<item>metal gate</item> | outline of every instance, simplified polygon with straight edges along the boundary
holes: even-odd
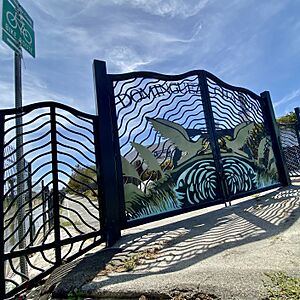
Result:
[[[0,227],[1,235],[1,264],[0,293],[4,298],[8,298],[23,290],[44,277],[63,262],[72,260],[105,240],[103,232],[104,222],[102,215],[102,203],[100,195],[100,179],[98,155],[96,155],[99,143],[98,138],[98,117],[80,112],[64,105],[52,102],[46,102],[27,106],[17,109],[0,110],[0,182],[1,214]],[[18,145],[17,139],[15,120],[23,117],[23,134]],[[28,179],[24,174],[30,168],[30,176],[31,180],[27,185]],[[18,148],[22,148],[21,154],[15,158]],[[30,164],[24,164],[25,159]]]
[[[258,95],[246,89],[232,86],[223,82],[213,75],[205,71],[192,71],[184,74],[172,76],[149,72],[136,72],[125,74],[106,74],[105,62],[95,61],[94,66],[96,83],[105,82],[107,87],[97,88],[99,108],[106,101],[111,112],[110,121],[113,140],[113,147],[120,193],[124,192],[124,202],[119,204],[122,221],[120,227],[128,227],[210,205],[221,203],[289,183],[289,178],[284,164],[270,96],[268,91]]]
[[[296,118],[296,123],[288,124],[278,124],[280,131],[280,135],[283,152],[289,174],[292,177],[300,177],[300,121],[299,108],[295,108]]]
[[[121,236],[121,229],[218,203],[225,203],[234,199],[283,185],[289,185],[289,177],[283,160],[279,137],[269,93],[255,94],[249,90],[228,85],[206,71],[195,71],[173,76],[147,72],[137,72],[125,74],[107,74],[105,62],[94,61],[97,116],[86,114],[64,105],[52,102],[39,103],[16,109],[0,110],[0,189],[1,207],[0,231],[4,233],[0,239],[1,251],[0,294],[6,298],[10,297],[44,277],[63,262],[72,260],[102,242],[111,245]],[[4,165],[16,151],[18,154],[14,163]],[[31,181],[25,184],[24,171],[30,174]],[[17,165],[14,176],[9,171]]]

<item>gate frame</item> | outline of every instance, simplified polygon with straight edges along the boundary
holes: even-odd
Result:
[[[106,63],[103,61],[94,60],[93,65],[96,102],[96,108],[98,119],[98,128],[95,135],[98,139],[99,150],[98,171],[102,177],[103,192],[101,190],[103,203],[104,231],[107,246],[112,246],[121,236],[121,230],[125,221],[125,200],[123,186],[123,181],[121,161],[117,128],[117,121],[112,82],[107,75]]]
[[[296,116],[296,121],[295,125],[296,133],[298,141],[299,148],[300,146],[300,107],[298,107],[294,108],[294,109]]]
[[[276,164],[277,169],[279,177],[279,181],[283,186],[287,186],[291,184],[291,182],[288,170],[286,164],[284,160],[284,156],[283,151],[280,140],[280,136],[278,124],[277,124],[273,107],[271,99],[270,92],[269,91],[265,91],[260,94],[265,101],[261,103],[263,108],[265,124],[270,134],[273,147]]]
[[[3,212],[4,204],[2,200],[4,197],[5,174],[4,169],[4,143],[5,145],[4,137],[5,125],[4,120],[5,118],[3,112],[0,110],[0,295],[5,295],[6,288],[5,287],[5,264],[4,255],[5,251],[4,246],[4,214]],[[1,150],[2,148],[3,150],[2,152]]]
[[[106,70],[106,61],[94,60],[93,64],[94,72],[96,96],[96,104],[99,117],[100,128],[102,128],[99,136],[101,139],[101,169],[104,174],[104,186],[103,197],[105,205],[106,222],[107,236],[112,245],[120,236],[120,230],[128,228],[195,210],[213,205],[225,203],[232,200],[245,197],[254,193],[258,193],[282,186],[290,185],[290,179],[283,158],[283,154],[279,138],[279,133],[269,92],[265,91],[258,95],[247,89],[233,86],[224,82],[209,72],[202,70],[191,71],[183,74],[175,75],[166,75],[158,73],[148,72],[138,72],[119,74],[108,74]],[[125,215],[125,202],[121,161],[118,135],[116,110],[113,86],[113,79],[124,80],[130,77],[132,73],[137,73],[141,77],[145,77],[155,73],[156,78],[170,80],[177,80],[194,75],[198,77],[203,107],[208,132],[210,133],[210,140],[218,178],[222,184],[219,190],[221,191],[220,199],[191,207],[173,211],[166,212],[136,220],[127,221]],[[208,77],[214,80],[223,87],[242,92],[246,92],[260,103],[263,114],[264,124],[268,134],[270,136],[275,158],[279,182],[269,186],[250,191],[245,192],[234,195],[228,195],[224,180],[224,177],[222,168],[220,150],[214,130],[215,126],[208,87],[207,80]],[[113,186],[112,181],[117,189],[113,190],[110,198],[108,188]],[[112,169],[116,172],[114,177]]]

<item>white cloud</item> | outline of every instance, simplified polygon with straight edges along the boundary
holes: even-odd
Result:
[[[113,3],[121,5],[129,5],[135,7],[153,15],[174,17],[178,17],[177,16],[185,18],[193,16],[197,14],[204,8],[205,8],[209,1],[207,0],[191,0],[187,1],[183,0],[130,0],[132,1],[124,0],[112,0]]]
[[[67,19],[77,17],[83,13],[89,8],[93,6],[98,1],[94,0],[72,0],[72,3],[68,0],[52,0],[50,1],[35,1],[35,5],[39,7],[40,11],[41,10],[48,15],[56,19],[59,19],[60,21],[61,22]]]
[[[274,105],[274,107],[276,107],[280,105],[285,104],[293,100],[298,97],[300,97],[300,88],[296,90],[295,90],[288,94],[280,100],[275,102]]]
[[[13,50],[6,45],[5,46],[3,41],[1,41],[0,44],[0,52],[1,60],[2,60],[6,59],[4,60],[12,59],[13,55]]]
[[[54,101],[61,102],[68,105],[72,105],[75,101],[74,99],[69,97],[52,91],[47,87],[46,83],[37,77],[29,73],[24,76],[23,77],[22,91],[23,105],[45,101]],[[1,108],[14,108],[15,104],[14,83],[13,80],[9,81],[5,81],[3,80],[0,85],[1,104]]]
[[[116,47],[111,50],[106,54],[108,58],[108,63],[116,66],[117,72],[129,72],[134,71],[140,67],[146,65],[152,61],[153,60],[149,57],[144,59],[140,56],[136,54],[134,50],[130,49],[129,47],[119,46],[120,47]]]

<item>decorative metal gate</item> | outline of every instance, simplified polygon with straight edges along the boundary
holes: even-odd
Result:
[[[222,203],[241,197],[290,183],[283,159],[279,137],[269,93],[255,94],[249,90],[228,85],[206,71],[192,71],[184,74],[173,76],[147,72],[137,72],[125,74],[107,74],[105,62],[94,61],[97,116],[86,114],[64,105],[52,102],[39,103],[16,109],[0,110],[0,190],[1,206],[0,231],[4,233],[0,238],[1,251],[0,294],[6,298],[10,297],[44,277],[63,262],[72,260],[102,242],[111,245],[121,236],[121,229],[206,206]],[[31,180],[26,186],[24,172],[29,172]],[[19,153],[13,163],[5,164],[15,153]],[[11,176],[11,167],[16,169]]]
[[[269,93],[267,92],[257,95],[249,90],[228,85],[213,75],[205,71],[192,71],[184,74],[172,76],[149,72],[136,72],[125,74],[106,74],[105,62],[95,61],[94,65],[96,82],[106,82],[107,88],[98,89],[98,102],[100,107],[105,98],[111,110],[111,128],[116,156],[116,170],[124,176],[122,180],[124,194],[125,212],[121,226],[126,227],[147,222],[201,207],[223,202],[289,183],[289,178],[282,158],[277,129]],[[118,158],[120,151],[121,163]]]
[[[300,119],[299,108],[295,108],[296,118],[296,123],[290,124],[278,124],[280,131],[280,135],[283,152],[289,174],[292,177],[300,177]]]
[[[80,112],[64,105],[52,102],[46,102],[27,106],[19,109],[0,110],[0,179],[1,215],[0,225],[1,237],[1,264],[0,293],[5,299],[10,297],[44,277],[63,262],[72,260],[105,240],[103,229],[102,204],[99,192],[100,188],[99,165],[97,152],[98,146],[98,117]],[[23,132],[21,145],[17,142],[15,120],[23,117]],[[29,167],[32,180],[28,185],[25,173]],[[22,148],[21,156],[14,157],[18,149]],[[24,160],[28,161],[29,165],[23,164]]]

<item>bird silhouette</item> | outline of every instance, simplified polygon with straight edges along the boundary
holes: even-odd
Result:
[[[172,141],[176,145],[178,149],[182,151],[182,156],[179,161],[180,164],[195,156],[200,154],[204,149],[204,142],[203,144],[204,139],[200,138],[196,141],[192,141],[187,132],[180,124],[161,118],[146,118],[152,125],[155,130],[162,136]]]
[[[231,149],[232,151],[233,152],[240,155],[245,156],[245,152],[240,150],[246,143],[255,126],[254,122],[246,123],[244,122],[235,127],[233,136],[232,138],[224,137],[226,144],[227,149]]]

